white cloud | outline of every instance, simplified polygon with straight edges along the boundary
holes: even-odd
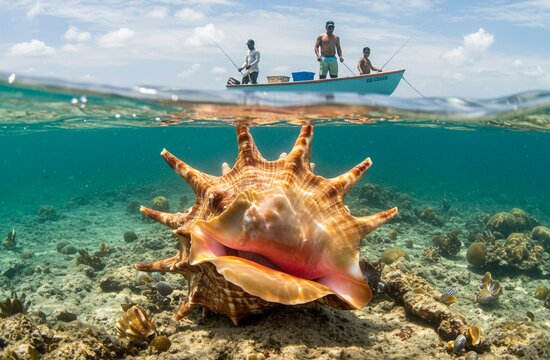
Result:
[[[83,46],[82,44],[65,44],[62,48],[63,51],[71,53],[76,53],[80,52]]]
[[[168,14],[168,8],[164,7],[160,7],[152,10],[148,13],[148,16],[155,18],[160,18],[158,19],[165,18]]]
[[[477,32],[466,35],[463,38],[463,45],[449,51],[443,54],[443,59],[451,65],[460,66],[469,65],[473,64],[478,56],[489,48],[494,42],[494,36],[486,31],[481,27]]]
[[[217,30],[213,24],[209,24],[203,27],[196,27],[194,30],[193,35],[189,37],[184,40],[184,44],[188,46],[193,46],[197,47],[212,43],[214,39],[216,41],[221,41],[226,37],[222,30]]]
[[[181,77],[188,77],[192,75],[198,71],[200,69],[201,65],[197,63],[196,63],[192,65],[191,68],[185,70],[176,76]]]
[[[79,32],[77,27],[71,25],[65,33],[64,32],[63,38],[69,41],[85,42],[91,39],[91,34],[88,32]]]
[[[202,20],[204,18],[204,14],[201,12],[194,10],[190,8],[182,8],[182,9],[175,13],[175,18],[176,17],[185,21],[194,22]]]
[[[42,13],[43,11],[44,10],[40,1],[38,1],[27,11],[26,16],[26,18],[31,19],[32,19],[36,16]]]
[[[119,30],[113,31],[106,34],[99,38],[98,42],[100,46],[109,48],[120,47],[124,45],[128,41],[134,37],[134,32],[127,28],[120,28]]]
[[[34,39],[29,42],[22,42],[12,46],[8,54],[18,56],[18,55],[31,56],[40,56],[51,55],[55,53],[55,49],[46,45],[43,41]]]
[[[210,71],[210,73],[215,74],[223,74],[227,73],[227,69],[223,67],[215,66]]]
[[[476,33],[472,33],[468,35],[464,36],[464,48],[475,51],[484,51],[488,49],[494,42],[494,36],[486,31],[481,27]]]

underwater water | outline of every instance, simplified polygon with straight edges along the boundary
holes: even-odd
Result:
[[[147,307],[148,300],[135,286],[125,285],[121,279],[134,280],[133,264],[161,259],[176,254],[169,229],[148,220],[129,208],[132,200],[148,207],[159,194],[169,199],[171,212],[183,211],[193,203],[193,192],[158,155],[165,148],[194,168],[220,177],[224,161],[232,165],[237,156],[236,123],[250,124],[256,145],[268,161],[291,149],[303,123],[315,124],[311,158],[317,175],[330,178],[345,172],[369,156],[374,164],[346,200],[352,213],[373,213],[373,206],[360,190],[369,183],[392,194],[381,202],[400,207],[399,193],[411,200],[413,220],[396,219],[372,234],[363,242],[362,253],[375,260],[389,247],[406,248],[416,272],[440,292],[448,286],[458,289],[456,308],[499,340],[505,336],[489,329],[505,329],[504,320],[518,320],[514,327],[540,332],[547,340],[550,330],[550,311],[535,294],[540,286],[549,286],[550,241],[531,236],[532,227],[516,230],[529,236],[529,252],[535,243],[545,248],[537,265],[527,268],[511,261],[478,268],[469,265],[465,254],[477,235],[471,224],[484,219],[477,231],[487,230],[490,216],[519,207],[540,226],[550,227],[550,93],[538,92],[526,93],[498,99],[429,99],[407,100],[388,97],[244,94],[178,92],[172,89],[118,89],[35,81],[0,84],[0,239],[13,229],[17,231],[17,244],[0,249],[0,283],[3,299],[13,290],[27,295],[29,312],[40,312],[52,323],[67,322],[63,310],[79,319],[76,328],[91,325],[114,337],[121,304],[129,299],[148,308],[159,319],[164,319],[162,331],[172,339],[173,349],[188,348],[190,358],[246,358],[246,353],[268,351],[272,358],[337,358],[342,351],[352,358],[385,353],[372,346],[376,339],[329,341],[293,338],[306,320],[301,318],[291,325],[281,312],[269,321],[286,326],[275,344],[241,334],[225,336],[224,356],[202,354],[220,346],[215,337],[233,327],[223,316],[215,317],[213,325],[206,325],[193,316],[179,333],[169,319],[185,296],[183,278],[170,274],[166,278],[177,290],[170,306]],[[397,344],[387,358],[400,358],[415,346],[394,335],[408,325],[428,350],[417,350],[427,358],[452,358],[434,329],[423,335],[426,324],[412,324],[382,297],[354,316],[345,314],[346,322],[364,318],[380,339],[385,338]],[[77,264],[75,252],[60,253],[59,244],[62,240],[93,253],[104,242],[114,251],[103,256],[104,268],[91,273]],[[497,305],[485,309],[476,302],[477,285],[488,269],[497,275],[504,290]],[[457,228],[461,231],[459,249],[449,256],[443,250],[439,260],[430,261],[423,253],[424,249],[437,247],[433,239],[437,233],[447,234]],[[502,355],[521,356],[508,350],[514,340],[507,340],[488,351],[479,350],[481,358],[497,358]],[[370,316],[392,313],[395,326],[384,330]],[[191,350],[199,329],[214,333],[214,339],[206,337],[204,348]],[[523,345],[531,358],[543,357],[536,344],[526,341]],[[247,325],[264,334],[275,331],[257,319]],[[98,285],[110,276],[123,283],[110,288]],[[138,242],[125,242],[124,233],[131,230],[137,234]],[[326,330],[324,324],[313,325],[314,337]],[[130,350],[113,350],[114,358],[127,356]],[[162,246],[146,246],[153,238],[162,238]],[[424,217],[427,208],[435,210],[436,220]],[[338,326],[338,312],[326,315]],[[295,342],[303,341],[305,348],[296,349]],[[133,352],[136,359],[148,353]],[[388,232],[393,228],[397,233],[396,238]]]

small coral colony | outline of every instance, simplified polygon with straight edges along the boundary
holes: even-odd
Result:
[[[292,306],[316,302],[336,309],[349,310],[360,309],[369,303],[374,295],[388,297],[405,306],[407,311],[431,324],[443,340],[447,341],[447,352],[457,354],[465,353],[467,359],[476,359],[478,354],[490,351],[491,345],[478,324],[470,322],[453,307],[459,297],[452,286],[440,292],[417,274],[407,273],[402,266],[410,260],[406,249],[391,247],[386,249],[378,261],[370,261],[360,255],[361,244],[365,236],[393,218],[406,224],[426,223],[439,228],[444,222],[442,215],[450,211],[450,204],[444,199],[439,210],[428,207],[422,210],[413,209],[410,198],[371,184],[364,185],[357,192],[357,202],[379,212],[363,216],[354,216],[344,202],[346,195],[361,179],[371,165],[370,157],[338,177],[327,179],[314,173],[315,165],[309,161],[314,127],[303,126],[292,150],[269,162],[263,158],[255,144],[248,127],[237,126],[238,156],[233,168],[224,162],[221,176],[213,176],[194,169],[164,149],[161,154],[168,164],[195,192],[195,203],[184,212],[170,213],[167,198],[160,196],[154,198],[152,208],[140,207],[144,215],[172,229],[179,242],[177,253],[171,257],[149,263],[136,265],[138,282],[144,286],[143,294],[156,303],[167,305],[174,290],[164,277],[166,273],[181,274],[187,281],[187,295],[172,319],[179,320],[197,309],[204,315],[210,312],[226,315],[236,325],[246,316],[263,313],[277,306]],[[509,211],[478,216],[466,224],[468,245],[466,259],[472,271],[484,275],[479,282],[475,298],[480,308],[495,307],[506,292],[491,273],[544,273],[549,270],[550,230],[524,211],[513,209]],[[147,344],[157,352],[169,350],[171,339],[159,334],[152,316],[139,304],[123,304],[123,314],[117,322],[117,335],[138,346]],[[425,265],[437,263],[441,258],[456,259],[462,247],[462,230],[456,229],[448,233],[439,232],[432,236],[431,245],[422,249],[421,258]],[[58,253],[78,254],[77,263],[87,265],[91,275],[105,266],[101,259],[111,251],[104,243],[94,255],[66,243],[58,243]],[[25,311],[24,298],[14,295],[0,304],[2,317]],[[549,289],[541,284],[533,295],[550,308]],[[17,246],[15,229],[8,233],[2,245],[7,249]],[[43,207],[39,213],[41,220],[58,216],[52,207]],[[138,239],[133,230],[124,233],[124,240],[129,243]],[[398,335],[403,339],[410,337],[413,330],[409,327]],[[395,227],[388,232],[391,241],[399,236]],[[368,241],[377,241],[380,232],[375,232]],[[413,249],[413,240],[407,240],[404,247]],[[129,206],[135,211],[139,205],[134,201]],[[262,353],[258,353],[255,358],[266,358]],[[104,281],[100,287],[111,285]]]

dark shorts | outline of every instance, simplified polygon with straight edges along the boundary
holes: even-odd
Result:
[[[242,80],[242,84],[247,84],[251,82],[253,84],[257,84],[257,80],[259,72],[253,72],[248,75],[244,76]]]

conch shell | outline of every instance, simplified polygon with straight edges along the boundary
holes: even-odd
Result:
[[[327,179],[313,174],[310,156],[313,126],[304,126],[291,152],[275,161],[267,161],[260,155],[247,126],[237,126],[239,151],[236,163],[232,169],[224,163],[220,177],[205,174],[192,168],[164,149],[161,154],[172,168],[189,184],[196,194],[196,203],[184,213],[169,214],[142,207],[141,211],[149,217],[174,229],[174,234],[181,240],[177,256],[148,264],[139,264],[135,267],[141,271],[178,272],[185,276],[189,283],[188,297],[174,318],[179,319],[196,307],[228,315],[235,324],[246,315],[263,312],[274,304],[294,305],[317,301],[342,309],[357,309],[367,304],[373,296],[359,264],[359,247],[363,237],[395,216],[397,212],[395,208],[367,217],[353,217],[344,204],[344,197],[361,178],[373,162],[368,158],[347,172],[335,178]]]

